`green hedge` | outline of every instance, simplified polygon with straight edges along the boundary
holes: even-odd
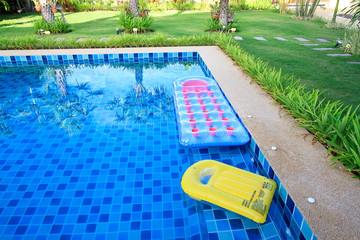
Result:
[[[54,49],[77,48],[101,48],[144,47],[181,46],[202,46],[217,45],[243,69],[256,82],[277,101],[288,114],[294,117],[300,126],[308,130],[314,137],[314,141],[318,141],[323,144],[328,148],[328,152],[335,155],[331,160],[334,164],[342,163],[347,171],[353,173],[355,178],[360,178],[360,117],[356,114],[357,108],[353,109],[344,105],[338,101],[334,102],[326,101],[318,90],[309,91],[297,81],[294,80],[294,76],[283,75],[280,70],[268,67],[266,63],[259,59],[256,59],[242,50],[233,39],[225,34],[207,34],[190,36],[186,36],[179,38],[170,38],[165,35],[160,34],[149,37],[145,35],[125,35],[111,37],[107,41],[91,38],[80,41],[73,39],[69,39],[55,40],[55,38],[49,37],[40,38],[36,37],[17,37],[16,39],[0,38],[0,45],[1,49]]]

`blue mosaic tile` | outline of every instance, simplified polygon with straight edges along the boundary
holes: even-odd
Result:
[[[175,62],[190,62],[193,66],[187,75],[202,75],[213,77],[200,55],[195,52],[172,53],[104,54],[24,56],[0,57],[0,66],[12,66],[8,68],[0,68],[0,98],[11,99],[19,106],[25,101],[30,107],[16,124],[7,123],[12,135],[1,134],[0,143],[0,235],[15,239],[51,239],[176,239],[273,239],[290,238],[287,233],[291,232],[293,239],[316,239],[286,190],[280,187],[276,193],[265,224],[257,224],[241,216],[211,205],[196,202],[185,195],[179,185],[183,173],[193,162],[210,158],[273,178],[280,184],[279,180],[253,139],[250,144],[243,147],[227,147],[192,149],[183,149],[177,141],[178,137],[172,108],[168,111],[170,118],[148,118],[146,122],[121,122],[116,118],[119,113],[109,109],[109,102],[121,93],[125,93],[114,70],[120,67],[131,68],[130,63],[167,63],[172,69],[166,74],[161,73],[146,75],[146,67],[143,76],[157,81],[157,74],[164,76],[164,86],[171,86],[173,80],[184,75],[183,67]],[[91,74],[72,78],[70,74],[77,74],[80,66],[73,67],[66,77],[67,82],[74,91],[83,91],[90,100],[86,101],[87,106],[96,105],[80,122],[82,127],[79,131],[71,134],[52,121],[45,121],[52,116],[50,109],[45,109],[38,115],[41,106],[45,106],[41,78],[51,78],[51,74],[46,74],[47,69],[68,68],[67,64],[97,64],[85,70],[89,72],[103,68],[92,75],[110,74],[103,79],[108,79],[106,93],[99,97],[87,88],[98,86],[96,80],[90,81]],[[125,70],[124,74],[133,75],[133,80],[127,79],[136,86],[136,79],[133,72]],[[13,110],[4,104],[5,114],[13,114]],[[78,85],[82,79],[90,79],[84,86]],[[26,68],[15,68],[24,65],[33,65]],[[66,97],[71,98],[71,90]],[[155,71],[153,64],[149,69]],[[43,122],[40,129],[38,121]],[[108,82],[115,76],[114,82]],[[110,62],[116,64],[109,67]],[[60,88],[57,94],[61,94]]]

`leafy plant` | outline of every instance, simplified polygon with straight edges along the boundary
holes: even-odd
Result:
[[[5,9],[5,11],[8,11],[10,8],[8,3],[6,3],[8,2],[4,0],[0,0],[0,3],[3,4],[3,5]]]
[[[346,14],[352,14],[351,21],[351,25],[353,25],[356,21],[360,19],[360,0],[352,0],[351,4],[349,8],[345,13]],[[360,25],[360,22],[358,22],[358,25]],[[344,11],[346,9],[345,7]]]
[[[45,31],[49,31],[54,34],[70,32],[71,31],[70,26],[70,24],[66,23],[64,23],[62,19],[60,17],[56,17],[54,21],[55,22],[48,23],[44,20],[45,19],[41,17],[34,20],[34,26],[36,33],[40,33],[40,29],[44,30]]]
[[[329,29],[344,29],[348,26],[344,24],[345,23],[337,22],[333,23],[329,22],[327,23],[323,26],[320,28]]]
[[[219,1],[215,1],[215,2],[210,4],[211,12],[212,14],[216,14],[219,15],[220,11],[220,6]]]
[[[223,30],[223,26],[219,23],[219,19],[214,19],[210,18],[207,23],[207,31],[221,31]],[[225,30],[225,31],[229,31],[232,28],[236,28],[236,24],[233,22],[229,22],[226,27]]]
[[[272,7],[272,3],[271,0],[255,0],[257,1],[251,0],[246,0],[245,3],[245,8],[248,9],[250,8],[255,10],[266,9],[270,9]]]
[[[133,28],[137,28],[138,30],[138,32],[145,32],[152,31],[153,18],[151,16],[139,17],[135,17],[130,13],[128,13],[122,12],[119,17],[119,24],[124,27],[126,32],[131,33],[133,32]]]
[[[349,28],[345,33],[344,39],[342,45],[342,49],[343,47],[344,51],[354,55],[360,55],[360,29],[358,28]]]

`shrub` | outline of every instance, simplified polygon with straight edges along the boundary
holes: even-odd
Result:
[[[70,24],[66,23],[63,22],[62,18],[58,17],[55,18],[54,22],[48,23],[41,17],[34,20],[34,24],[35,32],[39,34],[41,29],[45,31],[49,31],[54,34],[62,33],[66,33],[71,31],[70,26]]]
[[[272,2],[269,0],[246,0],[245,3],[245,8],[248,9],[250,8],[256,10],[260,10],[270,9],[272,6]]]
[[[272,7],[272,1],[270,0],[235,0],[231,1],[231,3],[232,7],[233,5],[234,10],[243,10],[251,8],[251,9],[256,10],[260,10],[271,9]]]
[[[353,55],[360,55],[360,29],[358,28],[351,28],[346,31],[344,39],[342,44],[344,51],[349,53]]]
[[[327,23],[323,26],[320,28],[329,29],[344,29],[348,26],[344,24],[345,23],[337,22],[333,23],[329,22]]]
[[[122,12],[119,17],[119,24],[125,28],[125,32],[131,33],[133,32],[133,28],[137,28],[138,30],[138,32],[146,32],[153,31],[152,28],[153,19],[152,17],[147,15],[144,17],[134,17],[132,13],[131,12],[127,13],[126,12]]]
[[[219,22],[219,19],[214,19],[210,18],[207,23],[207,30],[205,31],[222,31],[223,27]],[[225,31],[228,31],[232,28],[236,28],[236,24],[232,22],[231,22],[229,23],[228,23],[225,29]]]

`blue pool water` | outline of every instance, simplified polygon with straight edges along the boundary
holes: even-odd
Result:
[[[176,78],[190,76],[213,77],[197,53],[174,54],[172,59],[170,55],[148,55],[143,58],[138,55],[95,55],[0,57],[0,76],[0,239],[303,239],[316,239],[308,225],[253,140],[245,146],[199,148],[185,149],[179,143],[172,96],[172,83]],[[259,224],[238,215],[211,205],[197,202],[184,194],[180,185],[182,175],[191,164],[202,159],[213,159],[273,178],[279,186],[270,209],[266,224]]]

